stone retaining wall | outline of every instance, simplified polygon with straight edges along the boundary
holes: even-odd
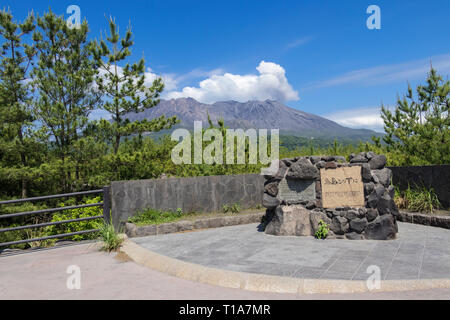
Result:
[[[126,222],[128,218],[136,214],[138,210],[149,208],[164,210],[175,210],[180,208],[185,212],[209,212],[222,211],[223,205],[238,203],[242,209],[253,208],[262,203],[264,177],[258,174],[242,175],[207,176],[199,177],[175,178],[111,182],[111,193],[112,203],[111,214],[114,226],[118,227],[122,223]]]

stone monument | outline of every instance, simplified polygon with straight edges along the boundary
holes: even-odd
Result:
[[[344,157],[338,156],[331,156],[321,157],[317,156],[283,159],[279,161],[279,170],[275,174],[266,176],[263,199],[263,205],[267,208],[265,222],[265,233],[274,235],[307,236],[314,235],[321,219],[330,227],[328,238],[367,239],[376,239],[380,240],[393,239],[398,231],[396,220],[398,209],[394,201],[394,188],[390,184],[392,174],[390,169],[386,168],[386,157],[371,152],[350,155],[348,163]]]

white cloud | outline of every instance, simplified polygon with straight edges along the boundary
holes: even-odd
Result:
[[[361,108],[344,110],[329,114],[323,116],[344,126],[352,128],[359,128],[370,129],[379,132],[384,132],[383,125],[384,123],[381,117],[381,107],[369,107],[365,108]]]
[[[147,71],[144,72],[145,77],[144,82],[147,87],[153,86],[152,85],[154,80],[158,78],[162,78],[165,85],[164,91],[165,90],[175,90],[179,81],[178,80],[174,74],[165,74],[159,75],[153,72],[152,68],[147,68]],[[117,66],[118,72],[119,77],[123,76],[123,68],[119,66]],[[99,70],[100,75],[104,75],[108,72],[107,71],[103,69],[99,69]],[[110,66],[110,70],[114,73],[114,66]],[[107,81],[107,78],[104,79]]]
[[[175,90],[177,87],[178,81],[175,76],[174,74],[166,74],[158,75],[155,73],[153,73],[151,68],[147,68],[147,70],[145,73],[145,83],[147,86],[151,86],[154,80],[160,77],[163,79],[164,85],[165,85],[164,90]]]
[[[339,76],[326,80],[316,82],[309,85],[304,89],[312,89],[336,86],[348,84],[352,84],[373,85],[389,83],[397,81],[405,81],[417,79],[425,79],[426,75],[430,70],[430,64],[444,77],[450,73],[450,54],[445,54],[423,59],[406,62],[405,63],[377,66],[370,68],[362,69],[351,71]]]
[[[287,45],[285,49],[287,50],[290,49],[303,45],[309,42],[313,39],[313,36],[306,36],[301,38],[300,38],[293,41]]]
[[[278,64],[270,62],[261,61],[257,69],[259,75],[248,74],[246,75],[237,75],[229,73],[222,74],[219,68],[206,79],[201,81],[198,87],[185,87],[180,91],[175,91],[169,92],[164,96],[169,98],[191,97],[203,103],[213,103],[217,101],[232,100],[243,102],[250,100],[264,100],[268,99],[282,101],[286,101],[299,100],[298,92],[294,90],[289,83],[285,75],[285,70]]]

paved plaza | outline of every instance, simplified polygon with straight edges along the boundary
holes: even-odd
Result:
[[[365,280],[370,276],[366,269],[372,265],[378,266],[383,280],[424,279],[450,278],[450,230],[427,226],[405,223],[398,223],[399,231],[395,240],[352,240],[336,239],[319,240],[312,237],[285,237],[268,235],[258,229],[258,224],[240,225],[200,231],[133,238],[132,241],[145,248],[160,254],[181,260],[209,267],[235,271],[292,277],[316,279]]]
[[[248,299],[347,299],[351,300],[360,299],[450,299],[450,289],[415,290],[411,291],[351,293],[345,294],[299,294],[258,292],[214,286],[178,278],[150,269],[120,257],[115,253],[110,254],[98,251],[98,246],[91,244],[78,245],[41,250],[13,255],[6,255],[0,254],[0,299],[154,299],[221,299],[225,300]],[[66,283],[70,275],[66,272],[69,265],[78,265],[81,270],[81,288],[77,290],[71,290],[67,288]]]

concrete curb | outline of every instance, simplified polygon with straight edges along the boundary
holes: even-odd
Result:
[[[190,221],[191,220],[184,220],[156,225],[138,226],[132,223],[125,223],[125,232],[128,237],[138,237],[172,233],[202,229],[213,228],[260,222],[262,217],[265,215],[265,211],[256,213],[235,215],[236,216],[220,216],[208,218],[203,218]]]
[[[414,212],[410,212],[400,211],[397,217],[398,221],[411,223],[424,225],[438,227],[448,229],[450,229],[450,216],[441,216],[435,215],[425,214]]]
[[[146,249],[140,246],[127,238],[119,250],[124,253],[137,263],[160,272],[188,280],[229,288],[242,289],[261,292],[288,293],[310,294],[315,293],[352,293],[420,290],[443,288],[450,288],[450,279],[399,280],[381,280],[380,289],[369,290],[366,281],[354,280],[319,279],[306,279],[277,276],[231,271],[207,267],[164,256]]]

